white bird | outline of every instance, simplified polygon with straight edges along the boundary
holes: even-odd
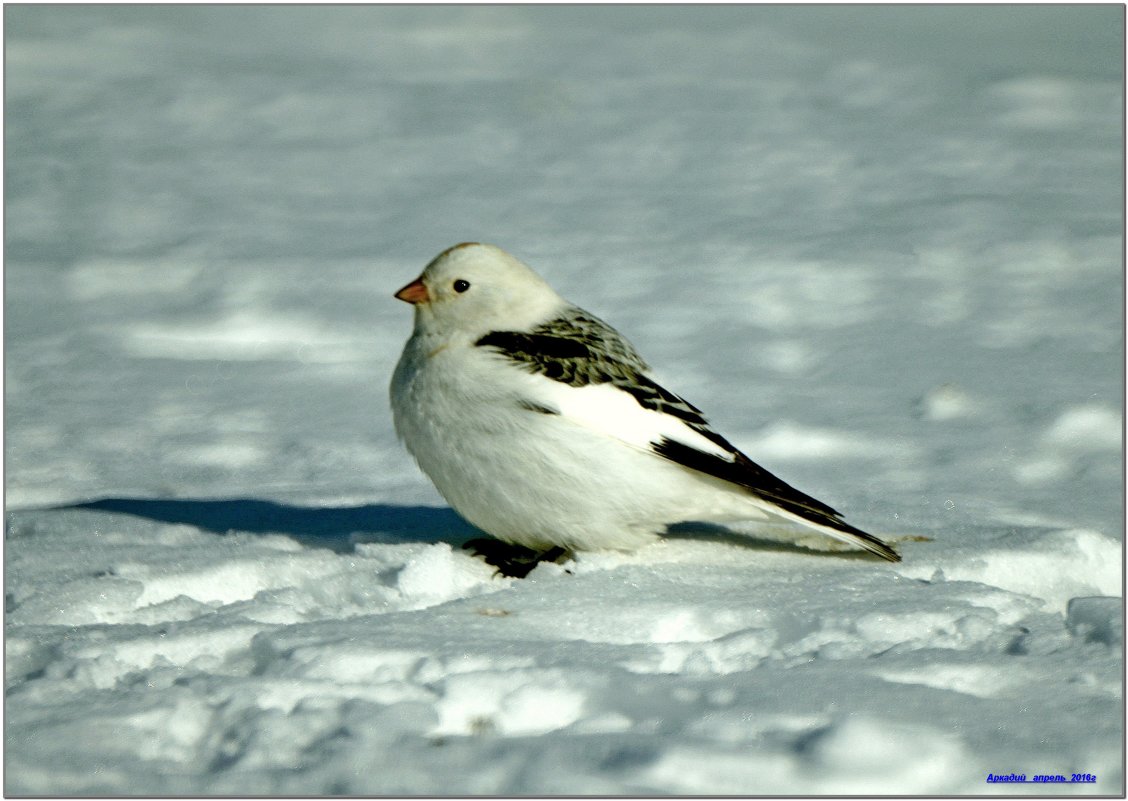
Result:
[[[654,382],[647,364],[624,337],[600,319],[563,299],[534,271],[506,252],[488,244],[462,243],[443,252],[427,265],[421,276],[394,295],[414,305],[414,328],[395,370],[390,387],[395,430],[426,475],[461,517],[499,540],[531,550],[523,560],[475,540],[481,555],[511,575],[525,575],[538,559],[558,557],[569,551],[632,550],[658,538],[670,524],[686,521],[719,523],[782,518],[896,562],[901,557],[883,541],[844,522],[837,511],[788,485],[758,465],[713,430],[696,407]]]

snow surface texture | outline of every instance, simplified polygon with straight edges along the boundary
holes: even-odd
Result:
[[[1122,793],[1122,321],[1120,144],[1122,7],[1052,7],[6,7],[7,272],[6,277],[6,792],[29,794],[994,793],[1043,787],[986,784],[987,774],[1096,774],[1096,783],[1049,787],[1054,793]],[[598,554],[505,580],[458,548],[476,533],[452,514],[394,440],[385,387],[410,325],[410,310],[390,297],[442,248],[466,239],[493,241],[530,262],[566,296],[623,329],[661,374],[757,461],[902,548],[902,565],[689,529],[633,555]]]

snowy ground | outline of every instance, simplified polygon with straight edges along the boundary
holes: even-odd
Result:
[[[1123,793],[1121,93],[1122,6],[1044,7],[6,7],[6,791],[10,794],[512,794]],[[625,330],[666,380],[757,461],[902,548],[902,564],[689,531],[632,555],[587,555],[568,567],[540,566],[526,581],[500,579],[457,547],[471,535],[394,442],[385,386],[410,326],[410,310],[390,297],[440,249],[464,239],[492,241],[528,260],[567,296]],[[1094,785],[989,785],[987,774],[1095,774]]]

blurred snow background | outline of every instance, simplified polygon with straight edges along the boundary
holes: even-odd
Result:
[[[982,793],[1017,789],[985,784],[987,773],[1096,773],[1097,783],[1052,790],[1122,794],[1123,10],[1122,6],[578,7],[9,6],[5,7],[6,792],[18,794]],[[440,250],[463,239],[496,242],[531,263],[565,295],[624,330],[664,377],[755,459],[875,533],[901,541],[902,565],[688,532],[633,555],[585,555],[568,573],[542,565],[525,582],[501,579],[457,549],[473,532],[452,514],[394,440],[385,389],[411,319],[391,295]]]

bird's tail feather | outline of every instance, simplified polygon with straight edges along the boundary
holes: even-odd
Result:
[[[826,523],[814,520],[781,507],[774,507],[767,510],[773,514],[780,516],[807,527],[812,528],[840,541],[860,547],[890,562],[900,562],[902,558],[894,549],[877,537],[848,524],[838,518],[828,518]]]

